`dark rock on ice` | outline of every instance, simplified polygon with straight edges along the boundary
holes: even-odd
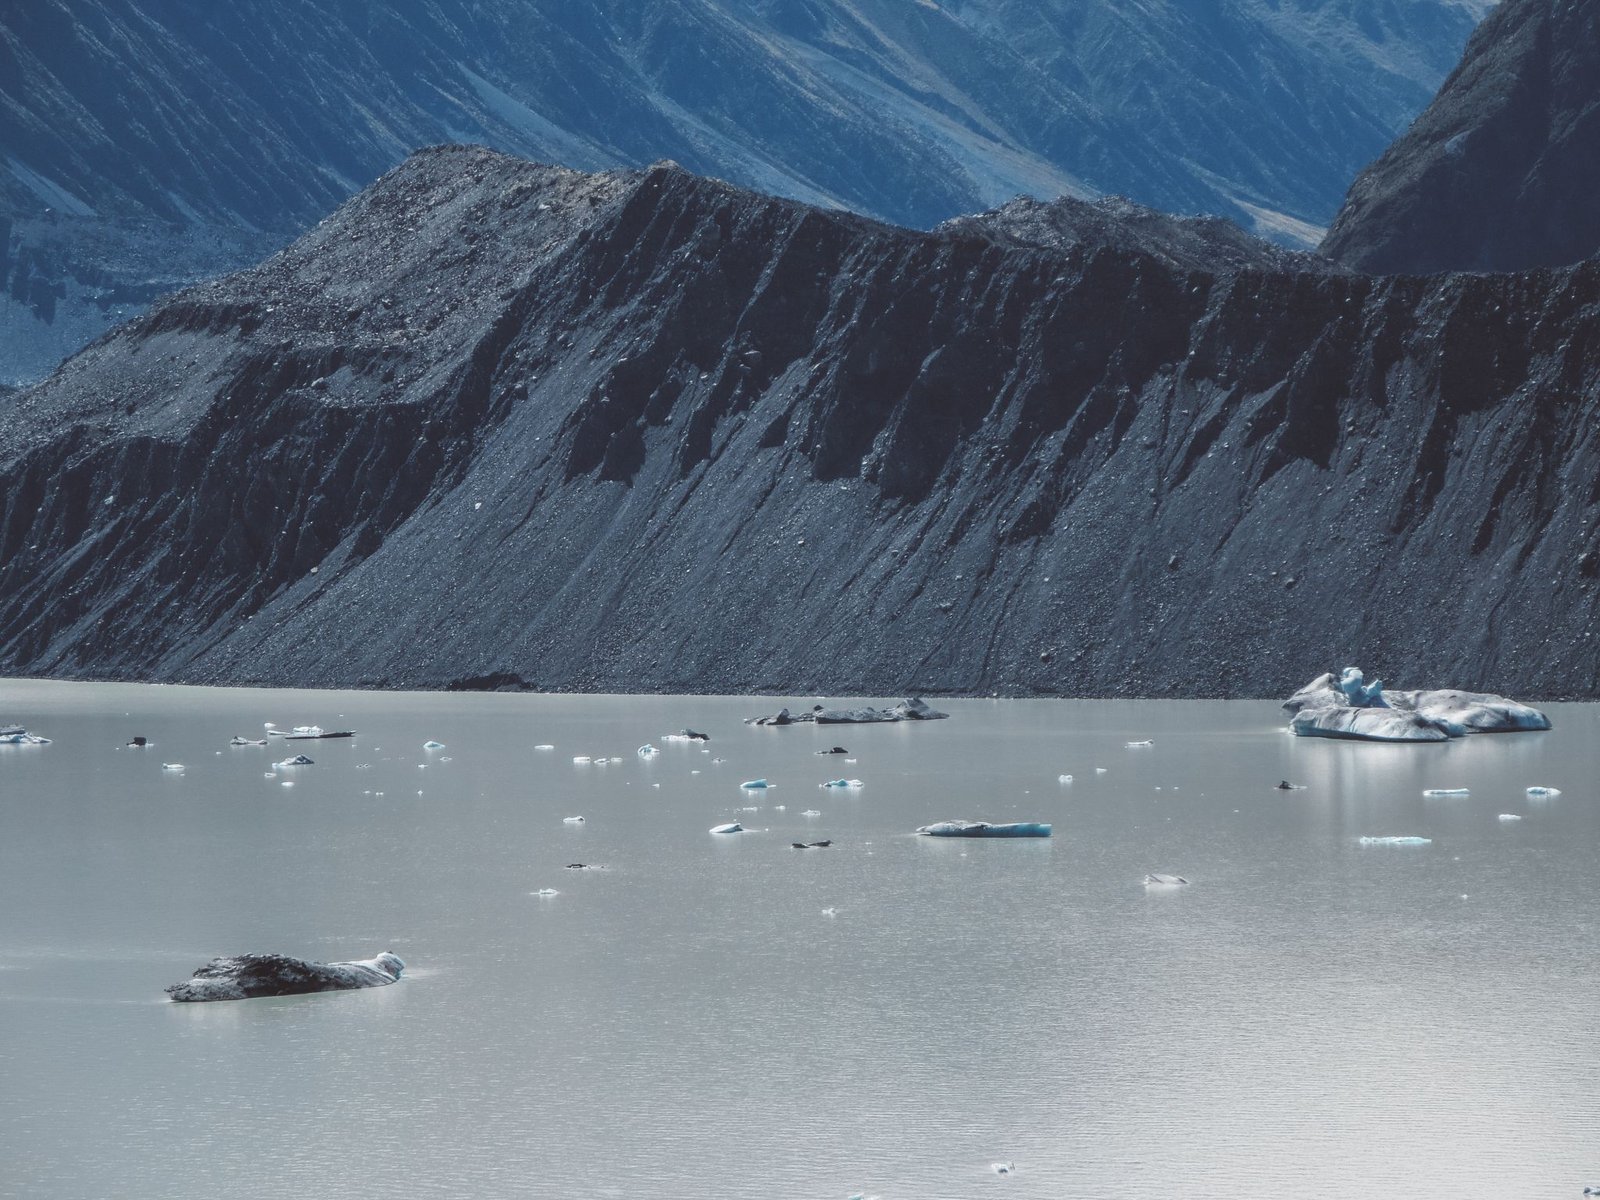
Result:
[[[165,991],[176,1002],[227,1000],[357,989],[386,985],[400,979],[404,966],[402,959],[386,951],[373,959],[347,962],[320,963],[274,954],[219,957],[199,968],[191,979],[170,986]]]
[[[888,723],[894,722],[947,719],[948,714],[933,709],[919,698],[910,698],[888,709],[867,707],[852,709],[831,709],[818,704],[807,712],[794,717],[786,707],[771,716],[747,719],[745,723],[766,726],[782,726],[796,723],[837,724]],[[843,749],[837,748],[819,753],[844,753]]]

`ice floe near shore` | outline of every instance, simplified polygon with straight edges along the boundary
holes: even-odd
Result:
[[[1496,695],[1448,689],[1386,692],[1380,679],[1367,683],[1360,668],[1348,667],[1337,678],[1329,671],[1290,696],[1283,706],[1292,716],[1289,729],[1298,736],[1380,741],[1422,742],[1443,741],[1473,733],[1548,730],[1551,721],[1537,709]]]

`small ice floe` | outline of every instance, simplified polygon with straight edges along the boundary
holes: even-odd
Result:
[[[50,743],[50,739],[29,733],[25,728],[19,725],[0,726],[0,744],[19,745],[42,745]]]
[[[1190,883],[1185,877],[1162,873],[1149,873],[1144,877],[1143,882],[1147,886],[1156,886],[1169,887],[1186,886]]]
[[[593,760],[590,756],[574,756],[572,762],[577,765],[586,765],[591,764]]]
[[[1554,787],[1540,786],[1531,786],[1525,789],[1525,794],[1530,797],[1554,797],[1562,794],[1560,790]]]
[[[280,786],[286,788],[293,788],[295,785],[294,781],[288,780],[280,782]]]
[[[563,818],[563,823],[571,825],[580,825],[585,823],[585,818],[580,815]]]
[[[655,756],[659,753],[658,749],[654,746],[647,743],[639,747],[637,751],[637,755],[642,758],[647,758]]]
[[[267,739],[248,739],[240,735],[236,735],[230,739],[229,745],[233,747],[256,746],[258,747],[267,745]]]
[[[1069,774],[1060,774],[1058,777],[1058,783],[1063,784],[1069,784],[1073,782],[1073,775]]]
[[[423,745],[424,751],[438,751],[446,748],[444,743],[433,740],[428,740]]]
[[[760,806],[744,806],[738,810],[744,813],[755,813],[761,811]]]
[[[822,815],[820,811],[812,809],[804,811],[801,815],[807,818],[817,818]]]
[[[1508,813],[1500,813],[1497,818],[1501,822],[1507,823],[1520,821],[1524,818],[1520,814]]]
[[[1096,774],[1103,774],[1107,773],[1108,769],[1103,767],[1095,767],[1094,770]]]
[[[838,908],[830,906],[821,910],[821,915],[828,917],[835,917],[838,913]]]
[[[991,1169],[995,1174],[1003,1176],[1013,1174],[1016,1168],[1014,1162],[996,1162],[991,1164]]]
[[[786,805],[773,805],[774,811],[781,812],[786,811]]]
[[[277,777],[275,771],[269,771],[271,770],[263,772],[264,778],[273,779]]]
[[[551,888],[541,888],[533,894],[540,897],[553,897],[559,894],[558,890]]]
[[[1470,788],[1436,788],[1434,789],[1425,789],[1421,794],[1426,797],[1439,797],[1462,796],[1470,795]]]
[[[834,789],[858,789],[864,786],[863,782],[858,779],[840,779],[828,782],[818,785],[823,788]]]
[[[553,751],[555,748],[553,744],[537,744],[532,748],[536,751],[544,752]]]
[[[739,822],[735,821],[715,826],[708,831],[713,834],[731,834],[745,831]]]
[[[757,790],[766,789],[770,786],[768,781],[764,778],[759,778],[743,782],[739,785],[742,789],[753,790]]]
[[[954,820],[937,822],[917,829],[918,834],[935,837],[1000,838],[1049,838],[1052,833],[1052,825],[1048,823],[1032,822],[994,823],[983,821]]]
[[[1276,790],[1306,790],[1306,785],[1301,785],[1292,783],[1286,780],[1282,780],[1275,786]]]
[[[796,849],[803,850],[811,848],[826,848],[831,847],[831,839],[807,843],[797,841],[791,842],[791,848]]]
[[[1148,740],[1130,741],[1125,743],[1125,747],[1130,749],[1137,748],[1146,748],[1153,747],[1153,740]]]
[[[296,755],[292,757],[273,764],[274,768],[279,769],[296,767],[310,765],[314,765],[314,760],[304,755]]]
[[[689,728],[685,728],[676,733],[664,735],[662,740],[672,742],[706,742],[710,740],[709,736]]]
[[[186,769],[183,763],[162,763],[162,769],[169,772],[180,773]]]
[[[1432,840],[1423,836],[1363,836],[1358,839],[1358,844],[1365,846],[1416,846],[1432,844]]]

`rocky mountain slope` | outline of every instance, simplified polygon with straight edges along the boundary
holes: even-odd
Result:
[[[1507,0],[1475,33],[1460,65],[1409,131],[1357,178],[1324,246],[1325,252],[1356,269],[1381,272],[1502,271],[1571,264],[1600,252],[1600,101],[1600,7],[1583,0]]]
[[[1154,0],[1134,6],[1114,0],[651,0],[497,0],[319,4],[306,0],[32,0],[0,7],[0,383],[39,379],[66,353],[177,285],[259,261],[420,145],[466,140],[581,169],[642,164],[665,156],[748,187],[923,227],[1018,195],[1121,193],[1168,211],[1216,213],[1292,242],[1314,243],[1351,178],[1421,109],[1455,60],[1485,0]]]
[[[922,234],[742,191],[670,166],[593,175],[527,164],[476,148],[423,152],[261,267],[163,301],[9,402],[0,451],[0,673],[244,683],[718,691],[1285,695],[1319,668],[1357,661],[1398,686],[1448,683],[1541,697],[1596,694],[1600,512],[1600,264],[1523,275],[1375,278],[1206,258],[1205,239],[1175,224],[1147,254],[1151,216],[1102,208],[1074,241],[1070,205],[1048,214],[1005,211]]]

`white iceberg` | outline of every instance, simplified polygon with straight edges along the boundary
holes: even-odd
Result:
[[[1474,733],[1549,730],[1549,718],[1532,707],[1495,695],[1449,689],[1385,692],[1381,681],[1366,682],[1360,668],[1346,667],[1336,680],[1331,672],[1323,674],[1291,696],[1283,707],[1293,715],[1289,728],[1295,735],[1382,741],[1441,741]]]
[[[183,763],[162,763],[162,769],[169,772],[180,773],[186,769]]]
[[[24,727],[17,725],[0,727],[0,744],[21,745],[42,745],[50,743],[50,739],[29,733]]]
[[[745,831],[742,825],[736,821],[715,826],[708,831],[713,834],[731,834]]]
[[[841,779],[827,782],[818,786],[822,788],[833,789],[861,789],[864,785],[860,779]]]
[[[585,819],[582,815],[563,818],[563,823],[572,825],[585,824]]]
[[[639,747],[637,751],[637,755],[642,758],[647,758],[655,756],[660,752],[654,745],[646,744]]]
[[[1470,795],[1470,788],[1436,788],[1434,789],[1426,789],[1421,793],[1425,797],[1449,797]]]
[[[1358,844],[1366,846],[1416,846],[1432,844],[1431,839],[1417,836],[1363,836],[1358,839]]]
[[[1500,813],[1497,819],[1502,822],[1517,822],[1523,819],[1520,814],[1506,813]]]
[[[434,751],[441,750],[446,748],[445,744],[434,740],[429,740],[424,743],[423,748],[426,751]]]
[[[1556,788],[1538,785],[1529,787],[1525,790],[1525,794],[1530,797],[1554,797],[1562,794],[1560,790]]]

